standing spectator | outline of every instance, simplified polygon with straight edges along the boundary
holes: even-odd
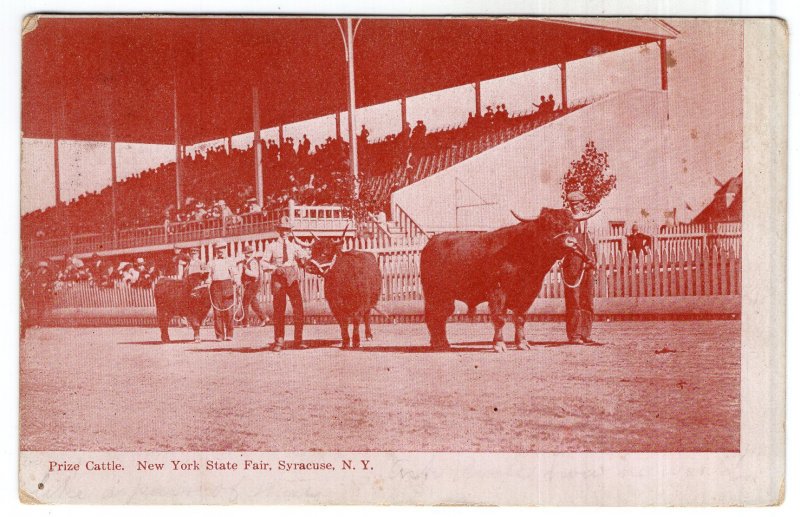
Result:
[[[638,224],[634,223],[631,228],[631,233],[626,237],[627,241],[627,248],[629,253],[632,253],[638,256],[650,254],[650,251],[652,247],[652,237],[646,234],[639,232]]]
[[[555,106],[556,102],[555,102],[553,94],[549,94],[547,101],[547,113],[553,113],[555,110]]]
[[[546,113],[548,108],[548,105],[547,100],[543,94],[541,97],[540,95],[540,102],[539,104],[533,103],[533,106],[537,108],[536,115],[542,115]]]

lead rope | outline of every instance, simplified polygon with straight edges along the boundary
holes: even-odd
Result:
[[[239,322],[244,320],[245,310],[241,302],[241,297],[239,293],[240,288],[238,286],[234,287],[234,291],[233,302],[228,307],[223,309],[216,306],[210,293],[210,284],[204,287],[208,292],[210,302],[212,307],[215,311],[226,312],[234,308],[234,316],[233,314],[234,321]]]
[[[568,283],[564,274],[563,267],[563,259],[559,261],[559,268],[561,275],[562,281],[566,287],[573,289],[577,288],[582,282],[586,270],[585,265],[582,265],[582,269],[580,274],[575,284]]]

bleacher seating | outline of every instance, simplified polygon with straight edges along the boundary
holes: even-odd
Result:
[[[23,250],[40,248],[50,253],[66,244],[73,251],[82,244],[101,242],[123,247],[143,246],[235,234],[251,231],[264,231],[290,199],[300,205],[346,205],[349,198],[348,142],[329,137],[325,143],[300,153],[290,144],[288,149],[262,141],[265,197],[264,207],[254,207],[249,199],[254,197],[253,176],[254,148],[227,150],[223,147],[210,149],[204,154],[195,153],[182,160],[184,205],[180,211],[175,208],[175,163],[162,164],[117,182],[117,233],[111,236],[112,223],[110,213],[112,190],[110,186],[98,192],[84,194],[70,203],[27,214],[22,219]],[[360,168],[362,173],[361,196],[370,212],[382,211],[389,215],[389,200],[392,192],[436,173],[586,105],[579,105],[545,114],[528,113],[500,119],[490,124],[480,120],[427,133],[421,139],[406,131],[359,147]]]
[[[427,149],[416,156],[411,152],[409,158],[386,175],[366,176],[361,189],[367,197],[374,200],[380,209],[387,210],[392,192],[428,177],[511,139],[581,108],[587,104],[578,104],[565,111],[558,111],[545,115],[529,113],[511,117],[502,125],[476,130],[465,125],[430,134]]]

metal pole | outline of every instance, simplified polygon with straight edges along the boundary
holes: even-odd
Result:
[[[475,117],[481,117],[481,84],[479,80],[474,83],[475,95]]]
[[[117,230],[117,171],[116,148],[116,144],[114,132],[112,126],[111,131],[110,147],[111,145],[111,185],[112,189],[111,194],[111,211],[112,231],[114,236],[116,236]]]
[[[668,88],[668,79],[667,56],[667,43],[666,39],[661,39],[658,43],[660,50],[661,79],[661,89],[666,91]]]
[[[353,177],[353,198],[358,199],[360,187],[358,175],[358,163],[357,140],[355,136],[355,111],[356,107],[355,98],[355,90],[354,71],[353,32],[352,19],[347,17],[347,52],[349,88],[348,105],[348,127],[350,146],[351,173]]]
[[[560,70],[561,82],[561,104],[562,110],[566,110],[568,105],[567,102],[567,66],[566,62],[562,62],[559,66]]]
[[[401,105],[401,133],[405,128],[406,124],[408,120],[407,117],[407,99],[408,98],[404,97],[400,99]]]
[[[54,136],[54,170],[55,192],[55,205],[58,206],[61,204],[60,181],[60,171],[59,148],[59,139]]]
[[[175,156],[176,186],[176,206],[179,211],[182,207],[182,155],[179,122],[178,102],[177,93],[177,82],[175,82],[175,86],[173,99],[174,103],[174,122],[175,144]]]
[[[339,110],[337,110],[335,114],[335,132],[336,138],[337,140],[341,140],[341,114]]]
[[[262,150],[260,134],[260,123],[259,102],[258,89],[255,85],[253,88],[253,122],[254,126],[253,135],[253,140],[255,167],[255,180],[256,196],[259,206],[263,206],[264,199],[263,185],[262,162],[261,150]]]

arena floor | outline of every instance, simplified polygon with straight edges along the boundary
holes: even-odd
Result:
[[[490,324],[449,324],[452,351],[429,352],[424,324],[375,325],[376,340],[357,352],[335,349],[338,326],[308,326],[306,334],[312,349],[272,353],[264,347],[272,339],[272,329],[237,329],[236,341],[159,344],[157,328],[40,328],[31,330],[21,346],[21,450],[203,451],[506,451],[510,452],[737,451],[739,447],[740,401],[740,321],[694,321],[690,322],[613,322],[596,324],[595,338],[608,342],[603,346],[575,346],[553,341],[563,339],[563,323],[527,323],[527,333],[535,349],[497,354],[489,349]],[[190,337],[191,329],[171,329],[172,338]],[[212,339],[213,330],[202,329],[203,338]]]

